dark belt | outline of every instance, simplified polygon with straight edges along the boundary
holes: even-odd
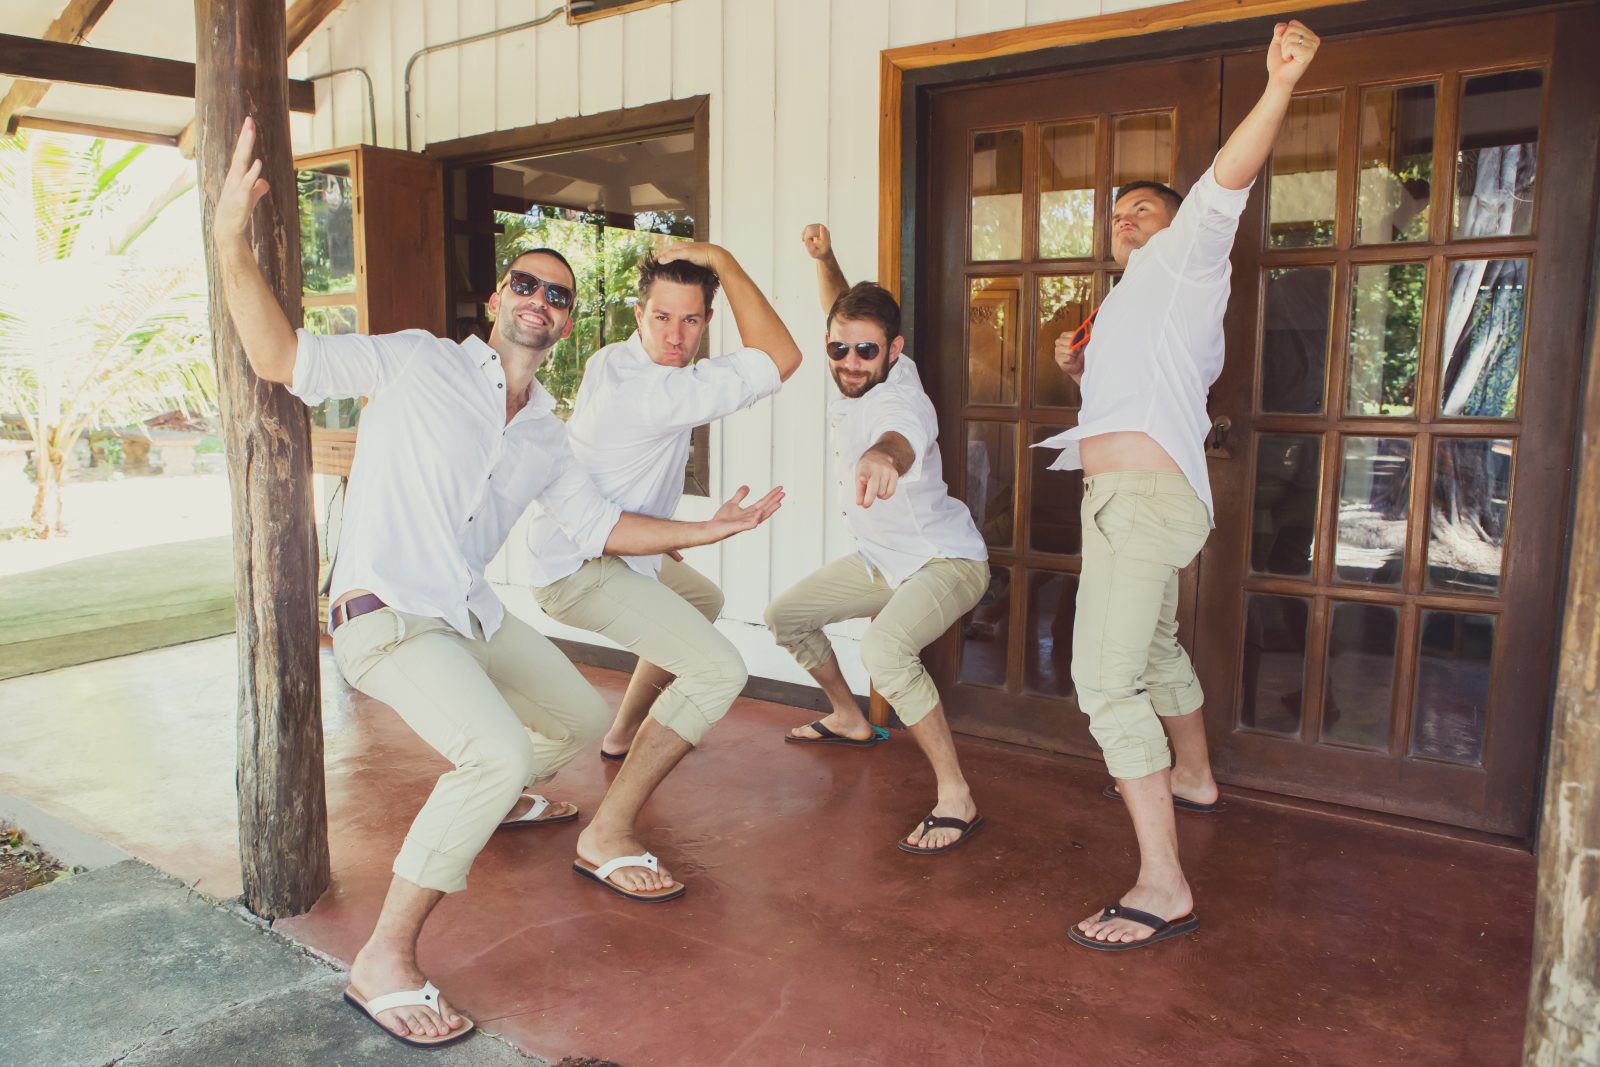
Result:
[[[356,617],[386,607],[385,603],[375,594],[365,594],[350,599],[334,608],[331,614],[332,630],[336,630],[340,625]]]

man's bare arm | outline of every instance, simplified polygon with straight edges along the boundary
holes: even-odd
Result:
[[[1247,187],[1260,171],[1270,154],[1287,111],[1294,88],[1309,65],[1321,40],[1298,20],[1277,24],[1267,55],[1268,79],[1267,88],[1252,110],[1232,133],[1216,158],[1214,171],[1217,182],[1224,188],[1236,190]]]
[[[802,233],[802,244],[816,263],[820,302],[824,315],[828,313],[839,296],[849,289],[849,284],[840,267],[831,247],[831,235],[825,224],[815,223],[806,226]]]
[[[716,245],[696,242],[670,245],[656,256],[662,262],[683,259],[707,268],[717,273],[733,314],[743,345],[765,352],[776,366],[781,380],[788,380],[803,362],[801,352],[782,320],[760,289],[728,250]]]
[[[857,505],[869,508],[874,500],[892,498],[897,488],[899,479],[911,468],[916,458],[915,450],[908,440],[898,432],[891,431],[885,433],[863,454],[856,467]]]
[[[247,235],[253,210],[268,190],[268,183],[261,177],[262,161],[253,157],[255,130],[253,120],[246,118],[213,212],[212,236],[222,283],[223,297],[252,369],[263,380],[285,384],[291,383],[299,345],[295,332],[262,274]]]
[[[733,535],[757,527],[779,509],[785,494],[782,487],[777,487],[749,506],[741,506],[750,489],[741,486],[733,497],[724,503],[710,520],[690,522],[656,518],[626,511],[620,516],[604,546],[604,554],[638,556],[655,554],[715,543]]]

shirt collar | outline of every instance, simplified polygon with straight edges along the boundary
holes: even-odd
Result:
[[[830,401],[828,410],[832,422],[835,426],[841,421],[854,405],[872,395],[876,390],[893,387],[897,389],[909,385],[920,388],[920,380],[914,362],[903,351],[890,370],[886,379],[859,397],[847,397],[840,392],[835,381],[834,395]]]
[[[479,368],[491,381],[504,382],[504,372],[496,351],[477,335],[470,335],[462,344],[463,349],[478,362]],[[556,401],[535,376],[530,387],[527,407],[541,413],[552,413],[556,407]]]

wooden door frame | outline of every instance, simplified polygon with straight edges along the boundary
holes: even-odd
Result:
[[[931,193],[928,186],[931,97],[937,91],[1001,79],[1106,68],[1130,62],[1160,62],[1259,49],[1276,21],[1290,14],[1310,22],[1323,37],[1368,34],[1395,29],[1418,30],[1499,16],[1595,5],[1596,0],[1553,0],[1531,6],[1515,0],[1329,0],[1312,9],[1280,0],[1183,0],[1169,5],[883,51],[880,64],[879,279],[900,301],[907,347],[914,351],[928,302],[919,300],[929,234],[921,222]],[[948,633],[930,649],[930,664],[940,676],[950,676],[957,645]],[[920,368],[931,395],[943,369],[932,359]],[[1565,567],[1572,551],[1570,531],[1558,564]],[[1544,767],[1534,788],[1543,794]],[[1549,716],[1540,747],[1548,745]],[[1583,373],[1593,373],[1593,351]],[[1572,444],[1576,456],[1583,427]],[[1570,518],[1576,500],[1569,500],[1566,511]],[[941,432],[949,418],[941,411]]]

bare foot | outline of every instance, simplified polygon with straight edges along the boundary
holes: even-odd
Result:
[[[923,832],[923,826],[921,822],[905,839],[907,844],[927,849],[936,849],[949,845],[961,837],[961,831],[948,827],[936,827]],[[970,822],[978,813],[969,791],[947,797],[940,797],[931,813],[937,817],[951,817]]]
[[[867,719],[856,708],[848,712],[836,710],[820,720],[825,727],[840,736],[856,740],[868,740],[874,736],[873,730]],[[816,739],[823,736],[813,730],[809,723],[790,730],[790,736],[803,739]]]
[[[1160,887],[1138,884],[1121,898],[1121,903],[1126,907],[1153,914],[1169,922],[1189,915],[1193,907],[1192,893],[1185,880],[1180,879],[1176,884]],[[1086,937],[1096,940],[1115,943],[1140,941],[1148,938],[1156,932],[1150,927],[1130,919],[1113,918],[1102,921],[1098,912],[1077,924],[1077,929]]]
[[[358,954],[351,968],[349,987],[363,1002],[393,993],[421,988],[427,980],[413,960],[396,953],[387,953],[369,943]],[[380,1024],[397,1035],[427,1038],[443,1036],[464,1027],[467,1021],[456,1013],[441,994],[438,1012],[421,1005],[409,1005],[380,1012],[376,1017]]]
[[[600,745],[602,753],[615,758],[625,756],[631,747],[634,738],[637,733],[638,726],[631,730],[619,731],[614,722],[612,727],[603,737]]]
[[[649,850],[631,833],[612,833],[591,823],[580,835],[577,844],[577,857],[597,868],[618,857],[642,855]],[[658,861],[658,870],[653,872],[643,867],[625,867],[612,872],[606,880],[631,892],[652,892],[669,888],[677,884],[668,869]]]
[[[1174,765],[1171,775],[1171,791],[1174,796],[1202,805],[1214,804],[1219,799],[1219,790],[1208,766],[1197,772],[1190,772],[1185,768]]]
[[[537,819],[531,820],[531,825],[568,818],[577,813],[578,809],[573,803],[558,801],[551,801]],[[515,823],[532,808],[535,802],[532,795],[524,793],[499,825],[503,827]]]

